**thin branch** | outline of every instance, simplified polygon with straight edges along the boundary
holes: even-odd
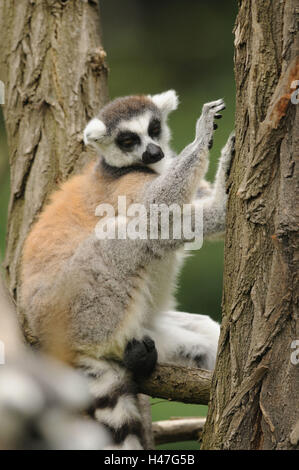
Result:
[[[154,439],[152,429],[152,422],[150,402],[148,396],[142,394],[138,394],[138,405],[142,418],[143,425],[142,434],[142,444],[145,449],[154,449]]]
[[[206,418],[196,418],[179,418],[168,420],[154,422],[152,427],[155,441],[155,444],[158,445],[167,443],[184,441],[191,440],[199,440],[205,424]]]
[[[167,364],[159,364],[151,376],[145,381],[140,384],[139,391],[149,396],[192,404],[200,404],[207,405],[209,401],[212,376],[212,372],[205,370]]]

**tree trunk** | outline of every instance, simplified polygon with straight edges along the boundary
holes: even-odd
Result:
[[[292,348],[299,337],[299,328],[297,312],[298,275],[296,271],[296,252],[295,188],[296,182],[295,147],[298,153],[299,108],[292,96],[292,82],[299,78],[298,37],[295,0],[242,0],[235,28],[235,67],[237,98],[236,109],[236,155],[231,174],[226,237],[222,327],[216,368],[213,379],[210,404],[203,442],[203,449],[299,449],[299,409],[298,404],[299,366]]]
[[[8,218],[8,229],[5,265],[8,283],[11,292],[17,298],[20,256],[24,240],[32,223],[55,187],[73,173],[82,167],[90,157],[83,147],[82,132],[87,120],[96,113],[108,99],[107,82],[107,68],[104,61],[105,55],[101,43],[98,4],[97,0],[76,0],[72,1],[46,0],[37,1],[19,0],[2,0],[0,6],[0,44],[1,78],[5,85],[5,101],[4,112],[10,155],[11,179],[11,193]]]
[[[5,83],[5,101],[4,112],[10,155],[11,181],[11,192],[8,219],[7,242],[5,262],[6,280],[11,293],[17,302],[18,293],[20,258],[24,241],[32,224],[53,190],[70,175],[80,170],[92,155],[83,146],[82,131],[87,121],[96,114],[108,98],[106,55],[102,47],[98,0],[0,0],[0,79]],[[145,426],[143,439],[146,446],[150,447],[153,442],[148,401],[143,396],[140,400],[140,410],[143,415]],[[25,320],[20,318],[20,322],[26,332]]]

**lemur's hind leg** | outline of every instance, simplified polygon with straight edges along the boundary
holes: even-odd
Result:
[[[123,362],[127,370],[131,372],[134,380],[137,381],[146,377],[151,374],[156,364],[157,360],[157,352],[154,341],[148,336],[146,336],[140,341],[134,339],[129,342],[125,348]]]
[[[114,444],[113,448],[118,449],[127,450],[142,449],[141,439],[142,431],[142,422],[137,400],[137,389],[136,382],[150,375],[156,365],[157,359],[157,352],[154,341],[150,337],[146,336],[140,341],[134,339],[128,343],[124,353],[123,362],[104,359],[95,359],[88,356],[81,356],[77,361],[76,367],[80,370],[88,377],[90,393],[94,398],[94,402],[89,412],[91,416],[102,424],[110,431]]]
[[[219,324],[207,316],[203,315],[172,311],[167,311],[161,315],[148,332],[154,340],[157,348],[159,361],[202,368],[212,370],[215,364],[220,328]]]

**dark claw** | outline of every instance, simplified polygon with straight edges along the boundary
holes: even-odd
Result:
[[[213,125],[213,129],[215,130],[219,127],[218,126],[215,122]]]
[[[232,154],[234,157],[235,153],[235,137],[233,137],[232,140]]]
[[[155,349],[155,343],[149,336],[145,336],[143,339],[143,342],[148,352],[150,352]]]
[[[194,361],[195,361],[197,367],[199,368],[206,369],[207,367],[207,356],[204,354],[200,355],[198,355],[194,357]]]
[[[214,115],[215,120],[216,119],[221,119],[222,117],[222,115],[217,113]]]
[[[230,137],[231,147],[231,155],[234,156],[235,154],[235,135],[232,135],[231,139]]]
[[[211,149],[213,145],[213,139],[211,139],[208,145],[208,149]]]
[[[157,360],[157,352],[154,341],[150,337],[146,336],[140,341],[134,339],[128,343],[125,349],[123,361],[126,368],[131,371],[135,380],[142,379],[149,376],[152,372],[156,364]]]

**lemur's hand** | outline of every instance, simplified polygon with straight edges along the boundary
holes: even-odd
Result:
[[[215,129],[217,129],[217,124],[214,123],[214,119],[219,119],[223,116],[219,112],[225,109],[225,104],[223,100],[224,99],[220,99],[215,101],[207,103],[203,105],[202,113],[200,117],[197,122],[196,129],[196,137],[202,140],[203,144],[208,148],[211,148],[213,143],[213,134]]]
[[[232,131],[223,149],[222,148],[221,156],[220,160],[222,165],[225,172],[226,179],[228,177],[231,165],[232,160],[235,154],[235,131]]]
[[[124,354],[124,358],[123,361],[126,368],[131,371],[135,380],[142,379],[150,375],[155,367],[157,360],[157,352],[154,341],[148,336],[146,336],[140,341],[134,339],[127,344]]]

